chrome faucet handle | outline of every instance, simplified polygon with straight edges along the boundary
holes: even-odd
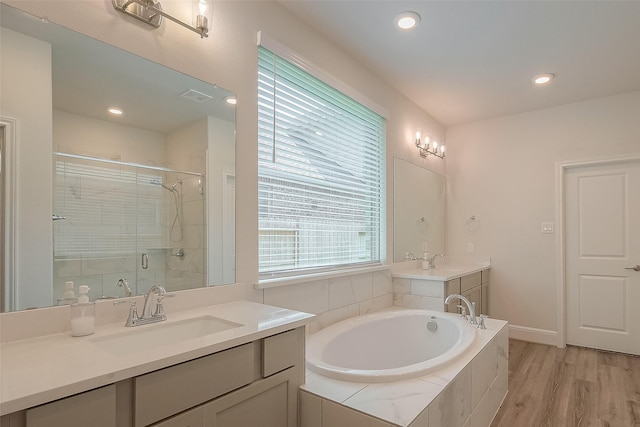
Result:
[[[477,325],[478,323],[478,322],[475,316],[476,310],[476,304],[475,302],[471,302],[472,305],[474,316],[471,316],[470,321],[471,324],[473,325]]]
[[[457,305],[457,307],[461,309],[461,318],[467,320],[467,316],[466,309],[465,307],[461,305]]]
[[[136,324],[140,319],[140,318],[137,311],[137,306],[136,301],[131,301],[128,318],[127,319],[125,323],[125,327],[135,326]]]
[[[166,316],[164,311],[163,300],[165,298],[171,298],[175,296],[174,294],[169,294],[165,293],[165,294],[158,295],[156,298],[156,307],[155,312],[152,316],[158,317],[162,317],[166,319]]]
[[[481,313],[480,318],[478,324],[478,329],[486,330],[485,319],[489,316],[482,314]]]

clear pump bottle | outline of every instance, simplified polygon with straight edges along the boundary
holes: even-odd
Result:
[[[81,285],[79,288],[79,296],[76,304],[72,304],[71,309],[71,335],[76,337],[89,335],[94,333],[95,327],[95,302],[90,302],[88,296],[89,286],[85,285]]]

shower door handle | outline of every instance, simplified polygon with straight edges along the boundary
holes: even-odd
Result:
[[[143,253],[141,257],[141,265],[142,269],[148,269],[148,255],[145,253]]]

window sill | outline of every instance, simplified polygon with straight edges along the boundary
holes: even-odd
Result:
[[[376,265],[374,266],[370,266],[358,268],[335,270],[325,272],[308,274],[302,275],[259,280],[254,286],[255,289],[265,289],[283,286],[293,285],[303,283],[332,278],[359,274],[379,271],[390,270],[390,265]]]

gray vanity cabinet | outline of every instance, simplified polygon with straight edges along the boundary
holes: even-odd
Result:
[[[489,278],[489,270],[488,269],[474,273],[446,282],[446,293],[445,297],[452,294],[460,294],[476,305],[477,314],[483,314],[488,315],[488,300]],[[458,313],[461,311],[456,306],[461,304],[459,300],[454,300],[445,307],[446,311],[451,312]]]
[[[0,427],[131,427],[230,427],[249,426],[272,427],[296,427],[298,415],[298,388],[304,381],[305,368],[304,359],[305,327],[304,326],[122,381],[5,416],[0,419]]]

